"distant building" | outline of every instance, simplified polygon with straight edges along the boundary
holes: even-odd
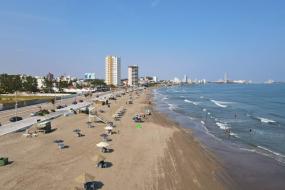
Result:
[[[158,81],[158,80],[157,76],[153,76],[153,82],[157,83]]]
[[[128,79],[121,79],[121,84],[124,86],[128,86]]]
[[[224,83],[228,83],[228,74],[226,72],[224,75]]]
[[[184,77],[183,82],[186,83],[188,82],[188,78],[187,75],[184,75]]]
[[[93,79],[92,80],[96,79],[95,74],[96,73],[85,73],[84,75],[84,79],[87,80]]]
[[[128,69],[128,85],[131,86],[138,86],[139,80],[139,72],[138,68],[139,69],[137,65],[133,65],[135,66],[129,66]]]
[[[181,81],[179,78],[175,77],[173,81],[175,83],[177,84],[182,82]]]
[[[44,84],[44,77],[36,76],[35,77],[37,81],[37,88],[41,90],[42,88],[43,90]]]
[[[53,74],[49,72],[46,77],[48,80],[52,81],[54,79],[54,75]]]
[[[105,83],[108,85],[120,86],[121,84],[121,59],[119,57],[113,56],[107,56],[105,59]]]

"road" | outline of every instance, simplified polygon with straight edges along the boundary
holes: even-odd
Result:
[[[92,100],[90,99],[97,96],[101,96],[109,93],[111,92],[98,92],[92,94],[92,97],[89,97],[85,98],[85,96],[81,95],[75,97],[59,100],[56,101],[54,106],[52,103],[44,103],[28,106],[22,107],[17,109],[17,116],[24,118],[22,119],[27,118],[31,116],[31,113],[36,112],[40,110],[40,108],[49,110],[54,109],[59,105],[70,105],[75,100],[81,100],[85,101]],[[0,122],[2,125],[5,124],[10,123],[9,119],[14,116],[16,115],[16,113],[15,109],[11,109],[11,110],[0,111]]]

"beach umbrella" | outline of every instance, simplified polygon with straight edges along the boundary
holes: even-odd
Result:
[[[90,174],[85,172],[86,173],[84,173],[79,176],[75,178],[75,180],[77,183],[84,184],[88,182],[91,182],[95,180],[95,177]]]
[[[95,145],[100,148],[107,147],[109,146],[109,143],[105,142],[101,142]]]
[[[113,127],[109,126],[106,126],[105,129],[108,130],[113,130]]]
[[[93,161],[97,163],[98,163],[105,160],[106,158],[100,154],[98,154],[94,156],[90,159]]]

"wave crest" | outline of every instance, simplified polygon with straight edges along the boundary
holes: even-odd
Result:
[[[220,107],[225,108],[228,106],[224,104],[227,104],[228,102],[217,101],[215,100],[209,100],[212,102],[216,105]]]
[[[200,103],[192,101],[187,99],[185,99],[184,102],[190,103],[194,105],[198,105]]]

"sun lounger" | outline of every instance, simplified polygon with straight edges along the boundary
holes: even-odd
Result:
[[[64,143],[58,143],[58,148],[60,149],[64,149],[65,147]]]

